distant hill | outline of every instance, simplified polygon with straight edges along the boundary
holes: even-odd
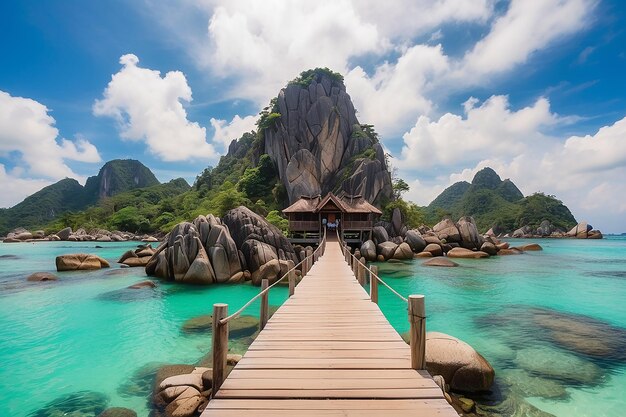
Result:
[[[27,228],[42,227],[54,220],[63,213],[80,211],[96,203],[100,199],[135,189],[148,187],[160,184],[150,169],[137,160],[111,160],[104,165],[96,176],[89,177],[84,187],[74,179],[66,178],[44,188],[28,197],[13,207],[0,211],[0,234],[4,234],[17,227],[23,227]]]
[[[484,168],[475,175],[471,183],[464,181],[455,183],[443,191],[425,210],[427,223],[434,224],[446,216],[456,219],[466,215],[474,217],[480,230],[485,231],[492,227],[496,230],[504,232],[509,232],[526,225],[536,228],[544,220],[548,220],[555,226],[563,230],[568,230],[576,224],[576,220],[565,205],[554,197],[538,193],[525,197],[515,184],[509,179],[502,180],[492,168]]]

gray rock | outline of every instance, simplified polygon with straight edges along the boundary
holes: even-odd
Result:
[[[525,348],[518,351],[515,363],[518,367],[523,369],[533,375],[547,378],[560,380],[569,383],[587,385],[591,385],[599,383],[603,377],[602,369],[597,366],[593,362],[587,361],[577,356],[552,348],[542,346],[534,348]]]
[[[384,227],[380,226],[374,226],[372,234],[374,243],[378,245],[385,242],[389,241],[389,236],[386,229]]]
[[[377,257],[376,248],[376,244],[371,240],[366,240],[361,246],[360,251],[363,256],[367,261],[372,262],[376,261],[376,255]]]
[[[389,259],[393,258],[394,255],[398,246],[398,245],[392,242],[384,242],[377,245],[377,252],[384,257],[385,260],[389,260]]]
[[[392,219],[391,223],[392,223],[393,236],[400,236],[400,233],[403,226],[403,222],[402,215],[400,209],[396,207],[392,212]]]
[[[461,242],[461,236],[459,230],[454,222],[450,218],[446,218],[437,223],[432,229],[440,240],[444,239],[448,242]]]
[[[408,230],[405,235],[404,241],[409,245],[413,252],[418,253],[424,250],[427,244],[423,237],[421,235],[418,230]]]
[[[412,259],[413,257],[413,252],[410,247],[406,242],[402,242],[402,243],[398,245],[393,255],[393,259],[401,260],[405,260]]]
[[[55,234],[60,238],[60,240],[64,241],[68,240],[71,234],[72,234],[72,230],[71,227],[66,227]]]
[[[467,249],[479,249],[484,241],[482,237],[478,232],[474,219],[470,217],[466,216],[460,218],[456,225],[459,231],[461,238],[460,242],[461,246]]]

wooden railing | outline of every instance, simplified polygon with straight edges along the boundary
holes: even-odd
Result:
[[[378,283],[380,282],[407,305],[408,309],[408,317],[410,325],[410,334],[411,368],[418,370],[424,370],[426,365],[425,356],[426,328],[425,299],[423,295],[410,295],[408,299],[401,295],[378,276],[378,268],[374,265],[370,267],[366,266],[366,259],[361,256],[358,260],[355,255],[351,253],[350,249],[344,242],[340,240],[345,257],[346,262],[350,265],[360,285],[364,286],[365,282],[366,273],[368,273],[370,278],[370,300],[378,305]]]
[[[301,251],[300,256],[303,260],[290,269],[280,278],[270,286],[268,279],[263,279],[260,293],[255,296],[234,313],[228,316],[228,304],[219,303],[213,304],[213,312],[212,321],[213,329],[212,352],[213,363],[212,374],[212,388],[213,396],[219,390],[225,378],[227,360],[228,344],[228,323],[242,314],[244,310],[250,306],[257,299],[261,298],[260,317],[259,327],[262,331],[269,318],[269,303],[268,298],[270,289],[278,284],[286,278],[288,278],[289,290],[289,298],[295,293],[296,279],[296,269],[301,266],[302,278],[309,272],[313,264],[323,255],[326,245],[326,233],[325,231],[322,240],[314,251],[310,249],[307,252]]]
[[[360,230],[369,229],[371,228],[373,223],[370,221],[358,221],[344,220],[342,224],[340,225],[342,226],[344,230]]]
[[[289,231],[319,231],[320,227],[319,221],[301,221],[289,220]]]

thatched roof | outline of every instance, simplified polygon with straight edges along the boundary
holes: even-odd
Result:
[[[322,200],[321,196],[303,196],[290,206],[283,210],[283,213],[317,213],[330,202],[337,206],[343,213],[372,213],[380,215],[382,212],[367,201],[360,195],[353,196],[342,192],[339,197],[329,192]]]

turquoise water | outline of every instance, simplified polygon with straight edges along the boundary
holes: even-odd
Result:
[[[211,350],[211,334],[183,334],[181,324],[187,319],[212,312],[212,304],[220,302],[229,303],[229,311],[233,312],[258,293],[258,289],[248,285],[200,287],[160,283],[157,289],[129,290],[127,286],[146,279],[143,268],[120,268],[114,263],[120,255],[137,243],[97,243],[104,247],[98,250],[93,243],[52,242],[32,244],[0,244],[0,416],[20,417],[29,415],[58,397],[86,390],[105,394],[109,400],[108,405],[132,408],[141,416],[148,416],[147,397],[124,394],[124,387],[133,371],[155,363],[195,363]],[[57,273],[60,281],[37,283],[26,282],[25,278],[34,271],[55,271],[54,259],[59,254],[81,252],[94,253],[110,261],[113,268],[90,272],[73,272]],[[286,288],[278,288],[270,294],[270,305],[280,305],[288,295]],[[253,304],[245,313],[258,316],[259,304]],[[18,255],[17,259],[2,257],[4,255]]]
[[[391,286],[402,294],[426,294],[427,330],[447,333],[466,341],[482,354],[495,368],[499,386],[507,393],[517,393],[520,401],[557,416],[595,417],[624,415],[626,411],[626,364],[623,350],[620,357],[599,361],[553,340],[549,331],[533,323],[533,311],[572,319],[584,323],[589,317],[606,323],[601,328],[601,335],[614,335],[623,348],[626,344],[626,239],[614,237],[598,241],[564,240],[537,240],[545,250],[541,252],[531,252],[517,256],[498,257],[482,260],[455,260],[462,266],[455,268],[424,267],[418,260],[403,264],[379,264],[381,275]],[[560,363],[567,367],[602,371],[592,383],[574,381],[561,375],[540,379],[542,372],[520,372],[523,366],[532,368],[534,363]],[[408,330],[406,311],[396,297],[381,286],[379,290],[381,308],[394,326],[401,332]],[[545,385],[550,395],[519,394],[520,375],[527,376],[533,385]],[[511,240],[513,246],[531,242]]]
[[[211,313],[213,302],[227,302],[232,313],[259,291],[250,285],[199,287],[160,283],[157,289],[130,290],[125,287],[146,279],[142,268],[120,269],[113,262],[134,243],[99,243],[103,248],[95,248],[95,243],[52,242],[32,244],[0,244],[0,416],[27,417],[58,397],[86,390],[106,394],[109,406],[129,407],[146,417],[148,413],[146,394],[133,395],[128,388],[131,374],[157,363],[196,363],[210,350],[210,334],[186,334],[181,331],[181,324],[189,318]],[[404,295],[418,293],[426,295],[428,330],[449,333],[471,344],[493,364],[497,373],[497,388],[508,398],[514,398],[518,407],[532,406],[557,416],[622,416],[626,407],[626,367],[622,357],[599,361],[554,343],[547,331],[533,323],[533,312],[574,313],[602,321],[602,331],[608,335],[626,329],[626,239],[613,238],[600,241],[546,240],[538,242],[546,249],[542,252],[483,260],[460,260],[460,268],[430,268],[421,266],[421,261],[379,265],[385,280]],[[30,283],[24,280],[33,271],[54,271],[54,257],[62,253],[94,252],[109,260],[113,267],[99,271],[58,273],[58,282]],[[584,382],[528,370],[529,364],[560,361],[595,371],[595,379]],[[406,310],[385,288],[380,287],[380,306],[399,332],[407,331]],[[545,388],[540,394],[529,395],[520,375]],[[277,306],[285,300],[286,288],[278,288],[270,294],[270,303]],[[258,303],[247,311],[258,316]]]

